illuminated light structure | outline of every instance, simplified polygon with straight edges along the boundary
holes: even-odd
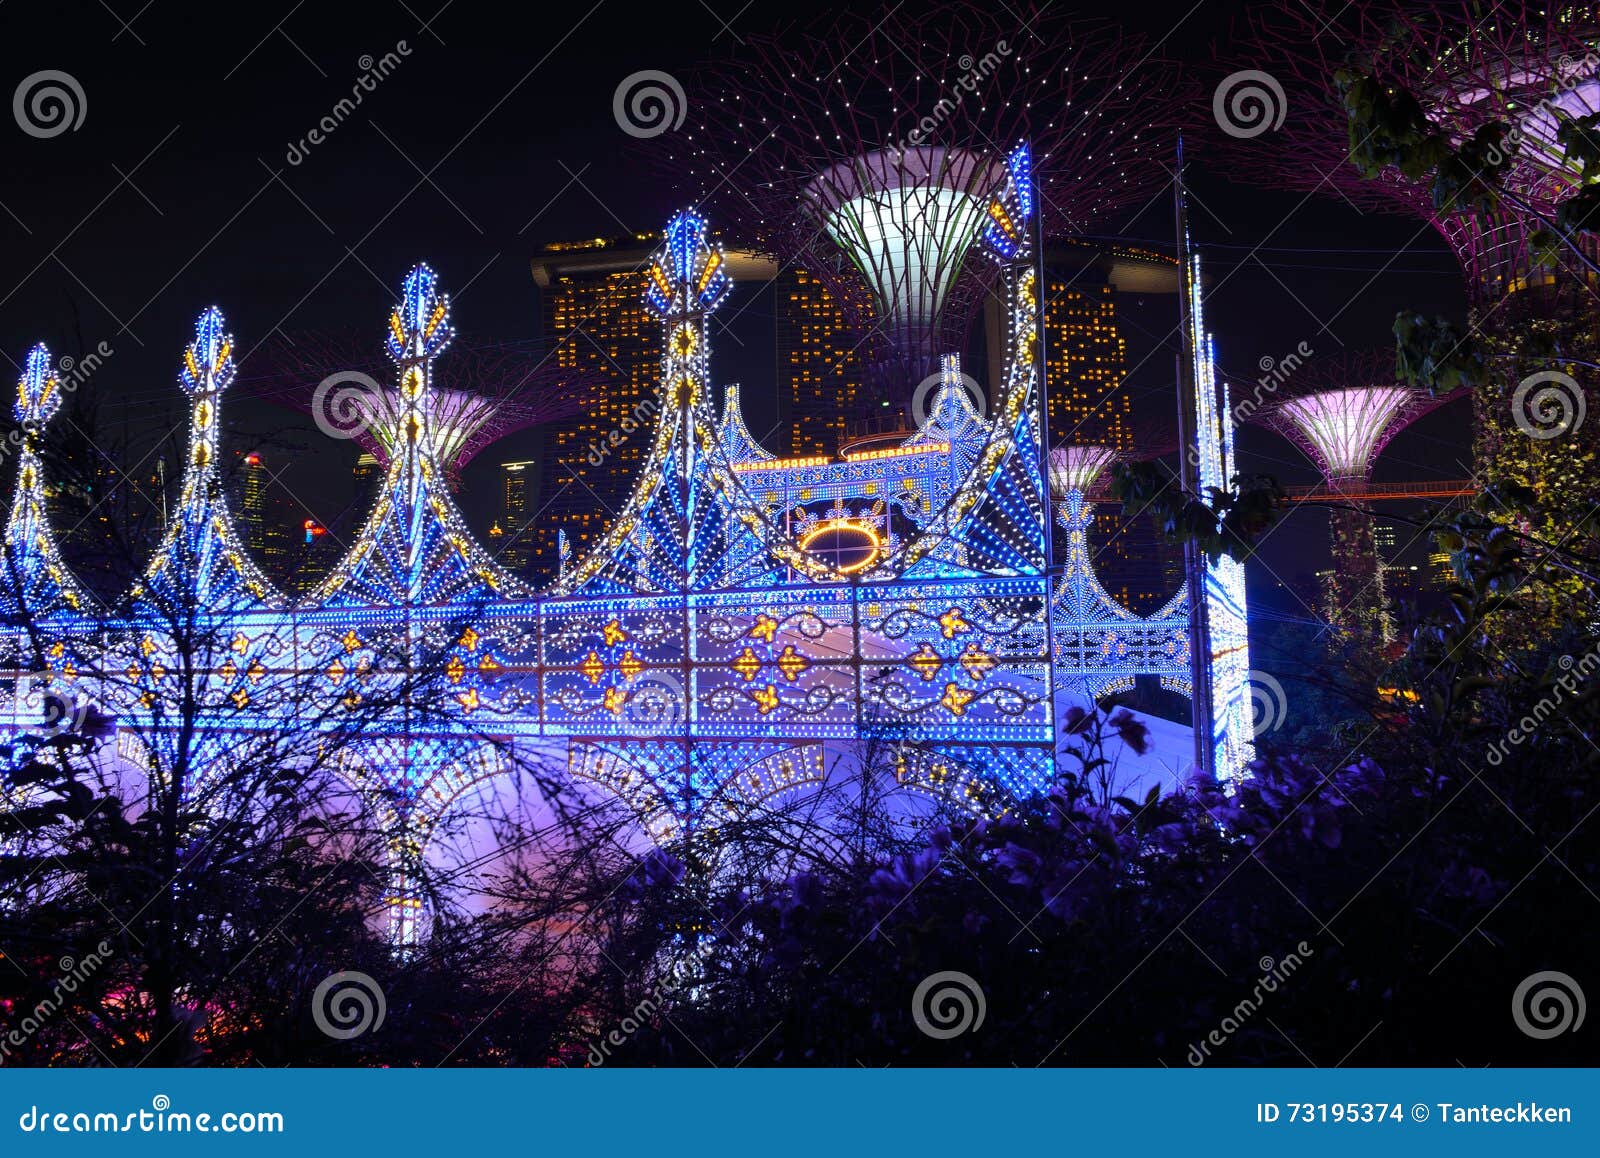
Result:
[[[1091,497],[1106,470],[1119,456],[1114,448],[1091,444],[1074,444],[1054,449],[1049,456],[1048,473],[1058,527],[1065,532],[1065,556],[1053,595],[1054,653],[1059,684],[1092,700],[1133,688],[1136,674],[1157,675],[1163,687],[1192,696],[1187,592],[1180,586],[1164,606],[1147,618],[1134,614],[1105,591],[1093,565],[1087,533],[1093,520]]]
[[[1484,484],[1524,487],[1534,495],[1530,528],[1548,540],[1594,548],[1593,538],[1570,512],[1570,496],[1600,489],[1600,426],[1592,422],[1552,439],[1529,439],[1517,389],[1529,374],[1552,370],[1583,378],[1585,365],[1600,362],[1600,237],[1591,228],[1541,253],[1535,237],[1582,187],[1583,132],[1591,149],[1595,129],[1580,127],[1600,110],[1600,11],[1592,4],[1508,1],[1481,12],[1474,6],[1360,1],[1329,24],[1286,1],[1261,20],[1245,59],[1274,61],[1273,72],[1285,81],[1290,109],[1283,131],[1236,144],[1226,166],[1235,172],[1269,173],[1288,186],[1309,189],[1322,182],[1360,207],[1402,213],[1428,223],[1441,235],[1461,266],[1470,308],[1471,330],[1490,354],[1487,373],[1473,387],[1475,473]],[[1457,145],[1497,122],[1508,129],[1502,147],[1511,160],[1497,181],[1504,191],[1489,211],[1435,206],[1430,181],[1410,180],[1391,167],[1369,182],[1347,160],[1347,120],[1332,77],[1352,51],[1357,67],[1413,93],[1431,122]],[[1541,598],[1528,610],[1551,625],[1571,617],[1568,611]],[[1555,136],[1562,122],[1580,129],[1570,159]]]
[[[856,368],[840,375],[837,395],[795,420],[821,428],[884,401],[898,402],[935,370],[934,356],[966,347],[992,272],[966,260],[975,234],[991,249],[1006,226],[990,218],[995,190],[1013,183],[996,153],[1018,139],[1031,141],[1036,190],[1018,210],[1048,237],[1115,233],[1126,225],[1116,213],[1136,206],[1167,178],[1162,166],[1195,92],[1172,65],[1111,25],[1062,19],[1059,5],[1016,9],[958,3],[883,22],[877,14],[833,13],[797,35],[746,38],[735,58],[698,79],[688,125],[650,144],[674,179],[693,173],[697,203],[710,205],[732,235],[816,276],[860,338],[861,369],[872,397],[854,395]]]
[[[1204,764],[1225,785],[1237,781],[1254,756],[1246,586],[1244,563],[1225,555],[1216,560],[1204,559],[1199,578],[1204,600],[1199,631],[1191,622],[1190,639],[1205,650],[1196,657],[1191,671],[1204,677],[1188,689],[1192,701],[1199,694],[1201,710],[1196,716],[1209,730],[1209,752]],[[1217,377],[1214,341],[1205,324],[1200,258],[1192,254],[1186,263],[1187,341],[1194,387],[1193,435],[1196,494],[1229,490],[1236,472],[1233,409],[1227,384]],[[1191,252],[1186,232],[1182,237],[1183,251]],[[1195,594],[1190,592],[1191,618],[1196,610]]]
[[[456,485],[461,470],[488,446],[510,434],[578,414],[601,386],[599,379],[581,367],[556,366],[552,360],[514,344],[475,344],[453,354],[448,379],[433,391],[435,453],[451,485]],[[387,433],[394,430],[405,405],[393,388],[383,386],[384,364],[372,356],[365,343],[347,334],[312,332],[268,339],[251,358],[251,372],[240,380],[256,397],[312,415],[319,401],[327,411],[331,403],[317,397],[317,384],[336,374],[346,383],[358,382],[350,375],[361,374],[380,384],[369,399],[347,414],[324,414],[340,432],[350,431],[354,441],[383,467],[395,450]]]
[[[262,577],[241,549],[216,475],[219,400],[233,376],[232,341],[215,309],[202,314],[180,378],[191,399],[191,441],[179,513],[122,615],[103,616],[73,600],[43,515],[37,458],[25,456],[7,538],[18,570],[8,587],[6,713],[19,726],[39,718],[27,689],[42,680],[100,704],[120,725],[118,750],[198,782],[234,755],[228,738],[262,734],[338,742],[338,767],[368,798],[391,839],[389,919],[397,943],[416,943],[428,919],[416,874],[439,820],[463,791],[506,770],[508,751],[565,747],[570,774],[626,801],[655,840],[718,839],[731,822],[821,781],[865,739],[893,734],[900,785],[985,815],[1048,786],[1054,774],[1057,673],[1100,679],[1152,671],[1173,676],[1173,662],[1115,648],[1092,659],[1050,637],[1053,615],[1039,385],[1039,283],[1016,176],[996,196],[1016,244],[993,246],[1007,303],[1005,374],[988,417],[974,417],[952,354],[926,424],[897,453],[800,466],[766,455],[738,418],[737,392],[713,406],[707,322],[729,292],[724,259],[696,213],[677,214],[648,273],[647,304],[663,328],[660,398],[647,466],[615,525],[542,593],[509,576],[472,540],[445,484],[437,449],[434,367],[452,337],[449,303],[428,266],[414,267],[389,318],[386,349],[396,368],[398,403],[385,478],[358,539],[321,588],[292,604]],[[31,360],[20,391],[25,414],[42,415],[52,394],[44,355]],[[193,657],[171,627],[173,605],[198,615],[205,651]],[[198,704],[200,741],[181,725],[183,704]],[[1028,173],[1025,146],[1007,158],[1008,174]],[[1236,662],[1241,649],[1220,634],[1220,662]]]
[[[1329,500],[1342,504],[1329,512],[1333,559],[1324,592],[1327,621],[1344,631],[1385,642],[1393,638],[1379,557],[1373,537],[1372,512],[1363,496],[1369,491],[1373,464],[1386,445],[1410,423],[1454,398],[1455,394],[1438,395],[1394,381],[1393,357],[1380,350],[1318,360],[1303,367],[1252,418],[1294,442],[1316,465],[1324,479]]]
[[[52,684],[76,701],[78,696],[71,688],[82,660],[71,638],[79,618],[98,609],[95,602],[66,567],[49,517],[40,451],[44,427],[61,406],[62,388],[48,349],[42,342],[27,353],[13,409],[22,434],[15,488],[5,528],[5,567],[0,587],[0,620],[8,630],[0,634],[0,661],[8,670],[21,673],[8,688],[16,717],[29,720],[45,716],[45,697]]]

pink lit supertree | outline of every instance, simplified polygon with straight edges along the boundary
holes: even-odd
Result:
[[[1363,351],[1309,362],[1258,407],[1249,418],[1292,440],[1316,465],[1328,490],[1333,561],[1324,590],[1328,622],[1344,630],[1387,641],[1392,633],[1383,587],[1382,570],[1372,531],[1373,515],[1364,498],[1375,460],[1392,439],[1414,421],[1454,398],[1456,394],[1437,394],[1396,381],[1392,356],[1386,351]]]
[[[451,481],[484,448],[511,433],[582,412],[602,384],[583,371],[557,367],[555,361],[520,343],[491,344],[459,340],[438,372],[440,378],[432,396],[438,457]],[[374,351],[364,335],[324,332],[277,333],[252,352],[239,379],[241,386],[256,397],[306,413],[330,424],[386,465],[395,419],[400,411],[393,389],[383,385],[392,375],[381,350]],[[318,387],[334,375],[347,387],[366,377],[371,383],[359,405],[342,415],[329,414],[332,394]]]
[[[1253,12],[1228,63],[1268,73],[1282,96],[1257,82],[1252,91],[1283,118],[1277,127],[1241,124],[1228,110],[1229,80],[1223,82],[1212,146],[1239,180],[1258,181],[1264,176],[1289,188],[1341,197],[1358,208],[1409,215],[1435,229],[1455,254],[1474,305],[1492,306],[1519,289],[1595,279],[1600,244],[1592,233],[1572,233],[1563,245],[1540,244],[1537,234],[1550,234],[1560,206],[1586,184],[1580,153],[1562,141],[1563,125],[1578,126],[1600,111],[1600,17],[1593,5],[1543,5],[1517,0],[1487,4],[1356,0],[1333,14],[1285,0]],[[1497,141],[1494,152],[1461,154],[1467,159],[1504,158],[1503,167],[1481,167],[1438,184],[1431,173],[1409,176],[1393,164],[1368,178],[1352,163],[1357,151],[1371,146],[1375,133],[1353,140],[1341,82],[1367,76],[1396,99],[1414,98],[1428,123],[1452,149]]]
[[[783,36],[749,38],[733,60],[707,69],[689,85],[689,124],[657,139],[663,168],[682,181],[731,235],[819,278],[861,337],[873,401],[895,401],[936,368],[936,355],[963,347],[992,272],[966,260],[994,190],[1006,179],[1006,157],[1019,142],[1029,142],[1043,228],[1048,236],[1118,232],[1125,212],[1145,202],[1168,178],[1178,123],[1198,94],[1160,54],[1109,26],[1074,22],[1042,8],[952,4],[911,12],[835,14]]]

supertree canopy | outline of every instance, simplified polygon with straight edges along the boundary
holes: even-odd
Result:
[[[991,271],[967,268],[968,249],[986,223],[991,194],[1007,181],[1006,159],[1018,141],[1030,141],[1042,229],[1049,236],[1120,232],[1119,212],[1138,205],[1164,180],[1181,114],[1193,97],[1172,66],[1110,26],[1072,22],[1040,9],[958,5],[929,10],[925,16],[835,16],[791,36],[749,39],[733,61],[707,69],[690,92],[690,125],[659,138],[664,169],[694,182],[698,201],[713,204],[732,234],[820,277],[858,331],[868,335],[868,371],[881,385],[915,383],[937,369],[935,354],[960,349]]]
[[[1057,501],[1063,501],[1073,491],[1089,494],[1104,471],[1119,456],[1113,448],[1091,444],[1074,444],[1052,449],[1048,459],[1048,475],[1052,494]]]
[[[1567,246],[1538,246],[1536,234],[1548,229],[1560,206],[1584,184],[1580,152],[1562,140],[1563,135],[1593,138],[1595,127],[1584,122],[1600,111],[1600,16],[1592,5],[1559,4],[1546,7],[1520,0],[1491,5],[1354,2],[1333,17],[1289,1],[1257,13],[1234,63],[1268,69],[1282,90],[1283,125],[1267,133],[1225,124],[1217,142],[1237,172],[1258,180],[1263,172],[1292,188],[1339,195],[1358,207],[1411,215],[1429,223],[1443,236],[1461,264],[1470,297],[1485,306],[1530,285],[1555,284],[1566,275],[1592,279],[1599,247],[1593,234],[1573,233]],[[1478,158],[1491,163],[1458,183],[1435,183],[1431,175],[1410,177],[1391,164],[1369,179],[1352,163],[1353,147],[1371,142],[1350,140],[1348,111],[1337,78],[1369,77],[1398,101],[1407,93],[1449,146],[1493,145]],[[1479,176],[1490,178],[1502,195],[1487,199]]]
[[[1392,359],[1384,350],[1318,360],[1303,367],[1280,393],[1255,412],[1254,419],[1294,442],[1315,462],[1338,506],[1329,514],[1334,560],[1324,592],[1330,624],[1387,638],[1391,631],[1383,591],[1381,567],[1372,534],[1372,514],[1359,497],[1370,479],[1373,462],[1392,438],[1413,421],[1453,398],[1454,394],[1439,395],[1395,381]]]
[[[915,367],[932,367],[941,350],[937,347],[939,318],[961,269],[960,261],[977,235],[995,191],[1005,185],[1005,164],[978,151],[933,147],[876,150],[827,167],[802,192],[830,236],[866,280],[891,343]]]
[[[579,413],[604,384],[582,369],[558,368],[553,359],[523,345],[462,342],[446,379],[430,395],[437,458],[451,480],[484,448],[511,433]],[[362,335],[334,332],[275,334],[254,351],[240,380],[243,388],[257,397],[310,414],[332,435],[351,438],[387,465],[404,406],[396,389],[384,384],[386,367]]]

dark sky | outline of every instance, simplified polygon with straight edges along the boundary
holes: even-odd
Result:
[[[612,119],[611,96],[621,78],[644,68],[691,76],[696,62],[738,53],[740,40],[794,17],[792,5],[718,0],[659,6],[619,0],[554,5],[425,0],[213,6],[162,0],[11,0],[0,7],[7,93],[40,69],[68,72],[84,91],[85,115],[77,130],[38,140],[6,121],[0,196],[0,348],[14,365],[38,339],[65,353],[106,340],[116,351],[93,386],[140,418],[183,411],[173,375],[196,313],[211,301],[222,305],[244,352],[274,329],[380,328],[406,267],[428,259],[455,298],[457,326],[501,341],[530,340],[538,332],[528,258],[544,241],[658,228],[678,198]],[[1392,315],[1401,305],[1457,314],[1461,297],[1452,264],[1434,235],[1405,219],[1362,216],[1343,204],[1228,181],[1199,155],[1194,160],[1193,230],[1216,280],[1209,307],[1225,372],[1250,381],[1261,358],[1279,358],[1303,340],[1318,352],[1388,344]],[[1390,448],[1378,477],[1464,474],[1466,419],[1459,409],[1430,417]],[[1139,5],[1137,29],[1202,67],[1242,4]],[[284,481],[318,510],[338,501],[354,451],[312,440]],[[401,62],[329,137],[291,165],[287,154],[364,75],[363,59],[394,51]],[[1251,430],[1242,440],[1246,468],[1277,470],[1287,482],[1312,481],[1303,457],[1277,437]],[[1274,567],[1302,569],[1322,538],[1321,518],[1307,514],[1285,529]],[[1135,348],[1163,340],[1174,322],[1170,298],[1123,312]],[[1129,235],[1170,241],[1171,213],[1165,201],[1126,228]],[[1169,353],[1140,367],[1135,383],[1148,392],[1171,380]],[[468,506],[482,500],[498,449],[468,475]],[[246,405],[235,415],[265,429],[291,420]],[[756,388],[750,370],[769,354],[716,372]],[[1119,17],[1125,5],[1082,5],[1083,15]]]

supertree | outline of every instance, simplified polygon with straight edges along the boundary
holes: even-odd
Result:
[[[459,480],[459,473],[483,448],[512,433],[581,412],[603,384],[581,370],[557,368],[555,361],[519,343],[490,344],[467,341],[453,352],[432,395],[438,457],[452,486]],[[402,407],[394,389],[382,385],[386,368],[381,351],[373,351],[368,337],[337,332],[301,332],[275,335],[250,354],[240,385],[256,397],[312,415],[328,432],[351,439],[386,465]]]
[[[1496,517],[1524,532],[1591,556],[1599,547],[1588,513],[1600,496],[1600,424],[1583,422],[1588,400],[1582,382],[1600,368],[1600,213],[1596,212],[1600,135],[1600,14],[1593,5],[1528,3],[1353,3],[1331,21],[1285,0],[1257,19],[1236,65],[1270,69],[1279,94],[1260,87],[1258,72],[1216,92],[1217,140],[1232,172],[1252,181],[1264,175],[1292,188],[1336,194],[1359,207],[1406,214],[1438,231],[1461,265],[1469,309],[1467,332],[1409,313],[1396,320],[1402,361],[1430,373],[1441,366],[1473,388],[1475,474],[1481,486],[1525,495],[1514,511],[1498,507]],[[1526,622],[1568,622],[1594,594],[1567,579],[1525,599]],[[1230,119],[1235,99],[1252,87],[1272,105],[1264,123],[1244,125]]]
[[[1359,208],[1412,216],[1438,231],[1459,261],[1472,303],[1491,308],[1516,291],[1594,278],[1600,245],[1593,233],[1571,232],[1564,247],[1538,243],[1541,230],[1551,235],[1559,207],[1587,184],[1582,159],[1595,130],[1584,121],[1600,112],[1600,17],[1592,5],[1538,5],[1521,0],[1494,3],[1400,3],[1357,0],[1331,17],[1288,1],[1255,12],[1232,61],[1247,66],[1224,79],[1213,96],[1218,130],[1213,145],[1241,180],[1258,181],[1263,174],[1290,188],[1339,196]],[[1382,160],[1383,130],[1351,134],[1348,102],[1363,99],[1352,87],[1364,77],[1396,103],[1415,99],[1430,131],[1474,166],[1446,181],[1393,163],[1367,177],[1358,165]],[[1578,138],[1575,149],[1562,136]]]
[[[1365,351],[1308,362],[1250,417],[1291,440],[1314,461],[1324,480],[1330,502],[1330,531],[1333,560],[1324,589],[1327,620],[1346,632],[1388,642],[1393,635],[1383,588],[1382,571],[1372,532],[1373,513],[1363,496],[1370,481],[1373,464],[1386,445],[1412,422],[1456,396],[1436,393],[1396,381],[1391,357],[1385,351]]]
[[[663,166],[679,178],[690,176],[699,199],[730,232],[819,278],[863,340],[867,376],[876,395],[891,399],[934,372],[938,353],[962,349],[991,271],[967,267],[968,248],[989,221],[990,195],[1007,180],[1006,159],[1018,142],[1029,141],[1043,227],[1049,236],[1119,231],[1118,212],[1142,201],[1166,179],[1180,115],[1194,95],[1170,63],[1110,26],[1073,22],[1037,8],[954,4],[915,16],[835,15],[783,36],[748,39],[734,60],[704,70],[689,96],[692,124],[659,138]]]

